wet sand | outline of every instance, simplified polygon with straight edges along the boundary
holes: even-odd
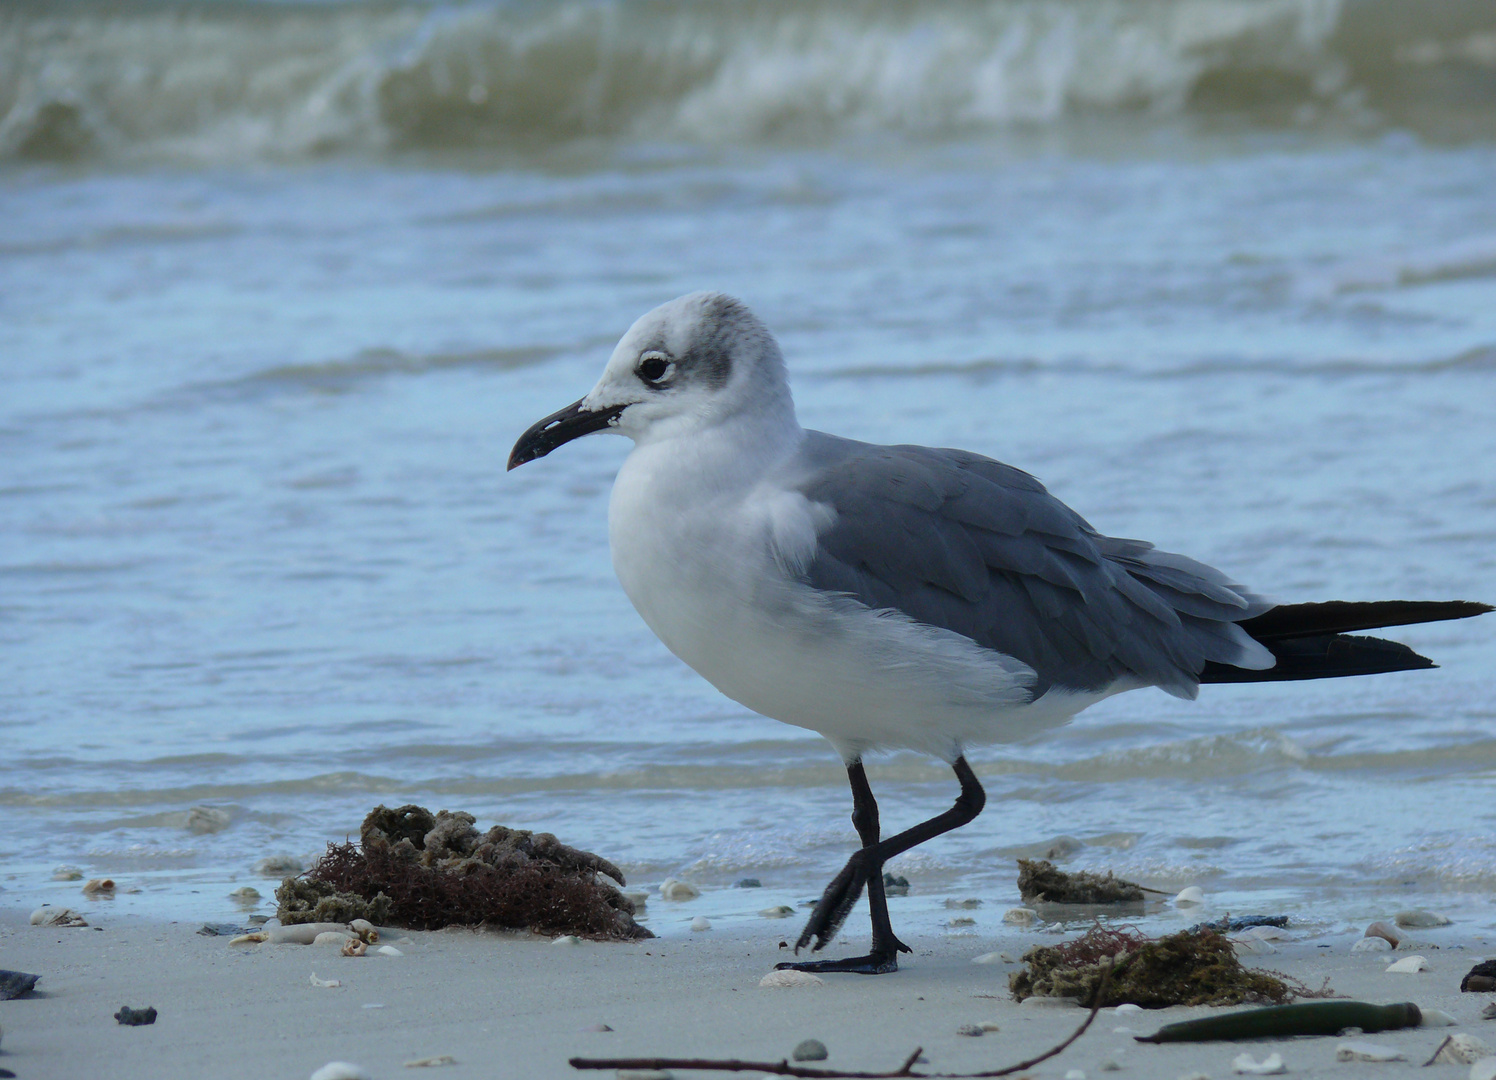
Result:
[[[916,953],[895,976],[827,976],[819,988],[763,989],[758,982],[787,952],[778,946],[797,927],[788,920],[635,943],[562,946],[527,936],[467,932],[384,933],[405,956],[344,958],[335,949],[288,945],[237,946],[196,934],[197,924],[96,916],[101,928],[33,928],[24,910],[0,910],[0,967],[42,974],[37,994],[0,1004],[0,1064],[25,1080],[92,1076],[174,1078],[307,1077],[330,1060],[354,1061],[376,1078],[428,1075],[404,1063],[447,1054],[457,1060],[437,1077],[613,1077],[612,1070],[581,1074],[567,1065],[569,1057],[694,1056],[775,1061],[807,1037],[826,1043],[830,1069],[893,1069],[916,1047],[923,1047],[929,1072],[967,1072],[1013,1064],[1060,1042],[1085,1016],[1079,1008],[1019,1006],[1007,994],[1008,964],[975,965],[973,956],[1061,940],[1041,929],[914,940]],[[1351,954],[1352,937],[1339,933],[1285,943],[1272,955],[1245,958],[1317,986],[1327,977],[1338,994],[1381,1003],[1409,1000],[1453,1014],[1459,1024],[1359,1037],[1403,1052],[1407,1061],[1348,1065],[1334,1060],[1338,1038],[1160,1046],[1136,1044],[1131,1035],[1212,1010],[1179,1008],[1145,1013],[1104,1010],[1079,1042],[1026,1075],[1059,1078],[1077,1068],[1095,1080],[1109,1060],[1133,1077],[1231,1076],[1233,1059],[1245,1049],[1259,1060],[1277,1050],[1294,1076],[1398,1075],[1418,1069],[1448,1033],[1464,1031],[1496,1042],[1496,1022],[1480,1020],[1481,1009],[1494,995],[1459,993],[1459,979],[1476,960],[1496,950],[1487,931],[1459,926],[1414,932],[1432,969],[1416,975],[1387,974],[1383,967],[1399,953]],[[121,1028],[111,1017],[123,1004],[159,1010],[153,1027]],[[961,1036],[958,1027],[987,1021],[1001,1028],[981,1037]],[[311,974],[342,982],[336,989],[313,987]],[[1442,1066],[1436,1075],[1465,1077],[1466,1067]],[[842,945],[849,950],[863,943],[852,934]]]

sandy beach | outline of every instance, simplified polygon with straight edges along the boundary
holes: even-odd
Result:
[[[992,936],[919,939],[903,971],[887,977],[827,976],[823,986],[766,990],[758,982],[782,957],[790,920],[634,943],[561,946],[531,937],[463,931],[384,934],[404,956],[346,958],[329,948],[289,945],[238,946],[196,933],[197,925],[96,916],[97,928],[33,928],[22,911],[0,911],[0,966],[43,975],[34,995],[0,1004],[0,1064],[25,1080],[95,1076],[173,1078],[303,1078],[334,1059],[355,1062],[376,1078],[419,1075],[407,1062],[449,1054],[456,1061],[437,1075],[542,1078],[594,1075],[569,1068],[569,1057],[696,1056],[775,1061],[806,1037],[820,1039],[830,1050],[829,1069],[891,1069],[921,1046],[930,1072],[971,1072],[1015,1063],[1060,1041],[1086,1014],[1069,1005],[1017,1005],[1007,992],[1010,963],[972,964],[973,957],[997,949],[1015,957],[1031,945],[1061,940],[1039,928]],[[1292,1076],[1397,1075],[1419,1069],[1446,1035],[1458,1031],[1493,1038],[1479,1012],[1492,995],[1459,992],[1459,979],[1488,949],[1489,932],[1457,926],[1415,933],[1430,970],[1410,975],[1386,973],[1387,961],[1410,953],[1351,953],[1354,937],[1342,933],[1284,942],[1275,954],[1246,959],[1318,986],[1326,977],[1339,995],[1380,1003],[1407,1001],[1449,1012],[1458,1024],[1357,1037],[1402,1052],[1405,1061],[1373,1064],[1336,1062],[1337,1038],[1156,1046],[1135,1043],[1132,1036],[1211,1010],[1178,1008],[1148,1012],[1104,1010],[1079,1042],[1026,1075],[1061,1078],[1077,1068],[1093,1079],[1115,1063],[1120,1075],[1140,1077],[1230,1076],[1236,1055],[1280,1053]],[[152,1027],[121,1027],[111,1017],[122,1004],[159,1010]],[[988,1022],[1000,1028],[981,1037],[960,1036],[958,1027]],[[1437,1075],[1465,1077],[1466,1067],[1441,1066]],[[312,974],[341,986],[313,987]]]

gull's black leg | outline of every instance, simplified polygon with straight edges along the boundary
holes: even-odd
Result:
[[[911,950],[894,936],[888,918],[882,874],[885,861],[933,837],[967,824],[981,812],[985,803],[985,793],[964,757],[958,757],[953,765],[962,790],[951,809],[886,840],[880,840],[876,805],[859,760],[848,768],[854,799],[853,821],[864,844],[828,886],[796,943],[796,951],[816,940],[811,951],[818,951],[832,940],[865,887],[868,891],[873,920],[873,950],[868,956],[843,960],[782,963],[777,967],[816,972],[831,971],[879,974],[897,970],[896,952]]]

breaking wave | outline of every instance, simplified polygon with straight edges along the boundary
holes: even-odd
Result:
[[[890,134],[934,139],[1019,125],[1048,125],[1081,114],[1244,111],[1300,120],[1324,115],[1490,131],[1496,83],[1496,8],[1483,0],[1450,0],[1431,12],[1416,0],[914,0],[859,0],[805,5],[793,0],[558,0],[554,2],[285,4],[246,0],[118,4],[93,2],[9,4],[0,13],[0,159],[175,158],[211,162],[430,149],[530,151],[583,139],[727,143],[816,141]]]

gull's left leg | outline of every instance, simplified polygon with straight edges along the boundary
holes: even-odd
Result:
[[[827,887],[796,943],[796,952],[816,938],[812,951],[818,951],[831,941],[866,886],[874,918],[873,952],[868,956],[836,961],[817,961],[780,964],[776,967],[816,972],[833,971],[878,974],[897,970],[896,951],[911,951],[893,935],[888,919],[882,876],[884,863],[889,859],[933,837],[967,824],[979,814],[985,805],[985,793],[964,757],[957,757],[953,767],[962,789],[951,809],[890,838],[867,844],[868,836],[877,837],[877,811],[859,761],[848,769],[854,793],[854,821],[865,843]],[[870,833],[863,833],[864,823],[870,823]],[[871,806],[871,817],[863,808]]]

